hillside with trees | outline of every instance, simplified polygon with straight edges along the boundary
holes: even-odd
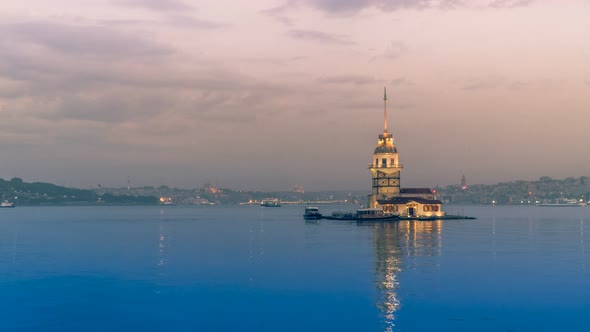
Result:
[[[0,179],[0,200],[13,202],[17,205],[153,205],[158,204],[158,198],[151,196],[114,195],[108,194],[99,195],[94,190],[70,188],[48,183],[38,182],[28,183],[19,178],[13,178],[9,180]]]
[[[524,204],[553,203],[566,200],[581,200],[587,203],[590,198],[590,177],[584,176],[575,178],[571,177],[564,179],[553,179],[546,176],[540,178],[536,181],[522,181],[504,182],[492,185],[471,185],[464,189],[458,185],[436,188],[438,197],[442,200],[448,203],[467,204]]]

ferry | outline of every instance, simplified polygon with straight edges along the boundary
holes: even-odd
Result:
[[[583,207],[587,205],[588,204],[583,201],[579,201],[575,199],[563,199],[559,200],[555,200],[557,201],[554,203],[542,203],[536,204],[537,206],[542,207]]]
[[[382,209],[378,208],[366,208],[362,209],[359,209],[354,212],[349,212],[337,211],[333,212],[331,216],[323,215],[322,214],[321,219],[336,220],[345,220],[368,221],[380,221],[399,220],[400,216],[396,214],[385,213]]]
[[[268,198],[263,200],[262,200],[260,205],[263,207],[280,207],[281,205],[281,203],[279,199],[275,198]]]
[[[394,220],[398,220],[400,217],[396,214],[391,214],[385,213],[382,209],[378,208],[366,208],[364,209],[358,209],[356,215],[357,221],[377,221]]]
[[[13,208],[15,207],[14,203],[6,201],[5,201],[1,203],[0,204],[0,208]]]
[[[583,202],[578,202],[580,203],[541,203],[536,205],[536,206],[543,207],[583,207],[587,205],[587,204]]]
[[[319,213],[319,209],[320,208],[316,207],[308,206],[310,207],[305,207],[305,211],[303,216],[305,220],[317,220],[321,219],[322,215]]]
[[[357,218],[357,214],[356,212],[346,211],[335,211],[331,213],[332,218],[339,220],[356,220]]]

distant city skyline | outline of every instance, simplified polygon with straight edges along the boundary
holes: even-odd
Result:
[[[588,176],[590,161],[587,145],[590,140],[590,84],[589,1],[514,0],[436,1],[365,0],[207,1],[155,0],[53,0],[21,0],[0,5],[0,178],[9,179],[13,177],[84,188],[98,186],[119,187],[147,185],[189,188],[217,182],[222,187],[249,190],[289,190],[300,184],[308,191],[331,190],[370,190],[369,162],[379,133],[383,130],[383,86],[388,89],[388,128],[399,152],[403,187],[430,187],[460,184],[463,173],[470,184],[539,179],[542,175],[557,178]]]

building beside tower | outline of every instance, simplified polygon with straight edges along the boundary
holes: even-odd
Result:
[[[372,176],[372,191],[368,198],[368,207],[377,208],[381,208],[387,212],[399,213],[401,216],[418,217],[444,216],[442,209],[442,202],[436,198],[433,192],[428,188],[401,188],[400,175],[403,167],[400,163],[397,149],[394,143],[393,135],[388,132],[387,123],[387,96],[385,88],[384,91],[384,132],[378,136],[378,142],[373,154],[372,162],[369,166]]]

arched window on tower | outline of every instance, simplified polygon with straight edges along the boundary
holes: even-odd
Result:
[[[391,166],[395,165],[395,159],[393,158],[390,159],[390,164]]]
[[[387,160],[386,158],[382,158],[382,167],[387,167]]]

